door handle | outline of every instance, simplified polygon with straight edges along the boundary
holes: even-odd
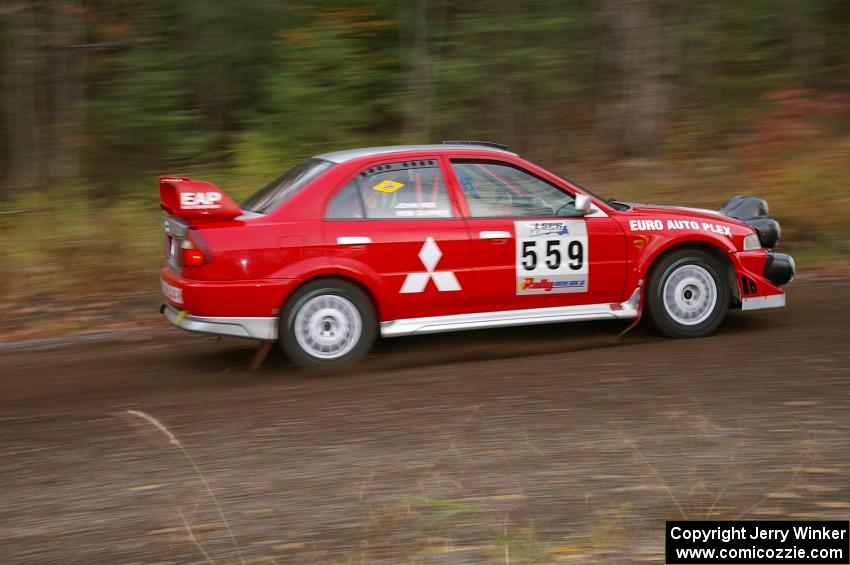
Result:
[[[336,241],[338,245],[361,245],[373,243],[370,237],[362,236],[346,236],[344,237],[338,237]]]
[[[479,234],[480,239],[485,240],[489,240],[508,239],[511,237],[511,233],[507,231],[481,231]]]

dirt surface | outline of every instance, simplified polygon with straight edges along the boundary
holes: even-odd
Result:
[[[194,336],[167,328],[108,341],[0,352],[3,392],[0,401],[0,563],[390,563],[613,563],[662,562],[664,518],[850,518],[850,321],[850,286],[834,283],[791,284],[786,310],[732,314],[715,337],[685,341],[666,340],[642,329],[618,339],[623,323],[583,323],[388,340],[357,372],[308,378],[276,354],[256,373],[245,369],[253,352],[251,343]]]

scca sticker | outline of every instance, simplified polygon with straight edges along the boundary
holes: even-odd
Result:
[[[392,193],[406,186],[400,182],[389,180],[385,180],[373,186],[372,185],[372,189],[380,192],[387,193]]]
[[[589,275],[588,258],[588,240],[585,220],[554,220],[547,221],[515,222],[516,246],[516,291],[517,295],[532,294],[587,292]]]

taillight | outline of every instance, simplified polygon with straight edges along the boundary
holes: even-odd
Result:
[[[187,239],[181,243],[181,251],[182,265],[185,267],[201,266],[207,261],[202,251],[194,246],[191,240]]]

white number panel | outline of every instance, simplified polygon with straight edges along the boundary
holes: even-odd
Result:
[[[587,292],[589,275],[588,262],[588,240],[585,220],[556,220],[551,221],[515,221],[516,247],[516,291],[517,295],[530,294]]]

